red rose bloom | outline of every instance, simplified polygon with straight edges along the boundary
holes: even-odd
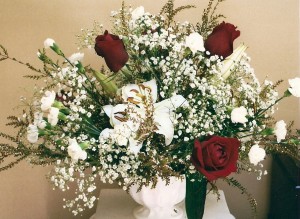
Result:
[[[199,140],[195,140],[194,144],[194,148],[191,160],[194,165],[198,171],[205,175],[208,181],[212,181],[217,179],[221,177],[226,177],[232,172],[236,172],[237,169],[238,151],[240,144],[239,140],[235,138],[229,138],[217,136],[212,136],[200,143]]]
[[[104,33],[104,35],[100,35],[96,37],[95,42],[95,50],[98,55],[104,58],[106,63],[110,70],[114,72],[118,72],[126,63],[127,62],[129,57],[125,49],[123,42],[119,37],[115,35],[109,34],[107,30]]]
[[[224,59],[228,56],[232,54],[233,50],[233,42],[236,38],[240,36],[240,32],[238,29],[237,31],[235,26],[229,23],[222,22],[222,23],[215,27],[212,32],[207,38],[204,43],[204,46],[206,50],[207,50],[213,55],[223,56]]]

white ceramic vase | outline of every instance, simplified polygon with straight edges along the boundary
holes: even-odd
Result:
[[[130,188],[129,192],[132,197],[135,201],[141,205],[134,209],[133,214],[136,219],[185,219],[185,213],[181,206],[177,204],[183,201],[185,197],[186,187],[186,182],[185,178],[181,179],[174,177],[170,177],[170,184],[166,185],[166,182],[159,178],[157,184],[155,188],[151,188],[151,184],[147,187],[143,186],[140,192],[137,191],[139,187],[138,185],[134,185]]]

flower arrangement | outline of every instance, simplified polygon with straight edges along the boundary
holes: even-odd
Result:
[[[247,47],[243,44],[234,49],[233,42],[241,34],[233,24],[218,21],[222,16],[216,14],[211,0],[199,23],[195,25],[188,23],[177,23],[174,18],[180,11],[194,7],[190,5],[174,8],[173,0],[169,0],[157,15],[147,13],[143,7],[133,9],[123,4],[120,10],[112,13],[115,29],[108,31],[96,23],[93,31],[83,31],[78,37],[81,49],[94,47],[97,54],[105,59],[108,70],[104,67],[99,71],[92,68],[81,61],[84,55],[80,52],[67,57],[58,43],[51,39],[44,40],[44,49],[38,51],[38,58],[44,63],[44,69],[39,69],[27,64],[36,74],[27,76],[33,79],[46,79],[45,85],[35,90],[32,102],[22,101],[27,106],[22,117],[11,116],[9,124],[17,129],[16,137],[1,133],[2,137],[12,141],[12,144],[2,143],[0,149],[0,162],[9,156],[17,156],[17,161],[4,166],[0,170],[8,169],[23,159],[28,159],[30,163],[40,165],[53,164],[54,168],[48,177],[55,187],[64,191],[69,188],[69,183],[76,182],[78,186],[75,199],[66,201],[65,206],[71,209],[75,215],[87,208],[91,208],[96,199],[92,192],[96,189],[95,179],[99,178],[106,183],[118,183],[125,191],[133,184],[146,185],[155,184],[159,176],[167,182],[171,176],[181,177],[185,176],[187,180],[187,194],[186,198],[188,218],[197,218],[192,210],[198,202],[195,188],[208,181],[216,193],[215,180],[222,179],[239,189],[248,196],[251,205],[255,208],[256,203],[244,187],[229,175],[234,172],[247,171],[256,173],[260,178],[265,172],[261,163],[267,155],[280,152],[299,160],[299,138],[284,121],[273,121],[272,116],[279,101],[292,95],[300,98],[300,78],[289,79],[290,86],[280,98],[276,88],[281,82],[264,81],[263,86],[258,82],[245,51]],[[12,59],[5,48],[1,46],[0,60]],[[47,54],[52,51],[58,56],[58,60],[54,60]]]

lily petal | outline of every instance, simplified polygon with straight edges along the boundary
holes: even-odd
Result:
[[[144,85],[150,88],[151,90],[151,94],[153,102],[154,104],[157,100],[157,84],[155,79],[152,79],[152,80],[142,83]]]
[[[157,125],[158,130],[154,131],[157,133],[161,134],[165,136],[165,144],[168,145],[172,142],[174,134],[174,128],[173,123],[170,117],[170,114],[168,113],[160,113],[154,115],[154,121]]]
[[[110,119],[110,123],[113,127],[114,126],[121,123],[123,121],[121,121],[124,117],[124,115],[122,113],[127,109],[127,105],[123,104],[117,104],[116,106],[108,105],[103,106],[103,109],[104,111]]]
[[[132,138],[130,138],[129,141],[129,151],[135,154],[136,156],[140,151],[140,150],[142,147],[143,143],[140,143]]]
[[[124,86],[121,88],[122,96],[123,101],[126,102],[128,101],[128,98],[134,98],[136,94],[136,92],[139,92],[139,88],[138,85],[134,84],[129,84],[125,86]]]

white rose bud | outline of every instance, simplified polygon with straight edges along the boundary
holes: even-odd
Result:
[[[281,120],[277,122],[275,126],[274,132],[277,138],[277,143],[281,142],[281,140],[285,139],[286,133],[287,135],[286,123],[282,120]]]
[[[231,115],[231,119],[233,123],[241,123],[243,124],[249,120],[246,117],[247,113],[247,109],[243,106],[240,106],[242,107],[235,108],[232,110]]]
[[[42,111],[46,111],[50,109],[55,100],[56,95],[54,91],[46,91],[44,96],[42,97],[41,102],[41,107]]]
[[[186,37],[185,46],[189,48],[192,52],[194,54],[198,51],[203,51],[201,52],[205,51],[203,38],[199,33],[193,32],[195,33],[192,33],[188,36]]]
[[[54,107],[51,107],[48,115],[48,122],[53,126],[54,126],[58,123],[58,119],[59,109]]]
[[[52,47],[55,42],[53,39],[49,38],[48,38],[44,41],[44,45],[45,49],[47,49],[51,47]]]
[[[36,143],[38,139],[38,129],[36,125],[34,125],[30,124],[27,129],[27,140],[31,143]]]
[[[77,64],[77,62],[82,60],[84,56],[84,53],[75,53],[71,55],[68,59],[71,63],[76,64]]]
[[[260,161],[264,160],[264,159],[266,155],[266,153],[264,149],[259,147],[260,146],[256,144],[252,146],[248,154],[250,162],[251,163],[255,165],[257,165]]]

